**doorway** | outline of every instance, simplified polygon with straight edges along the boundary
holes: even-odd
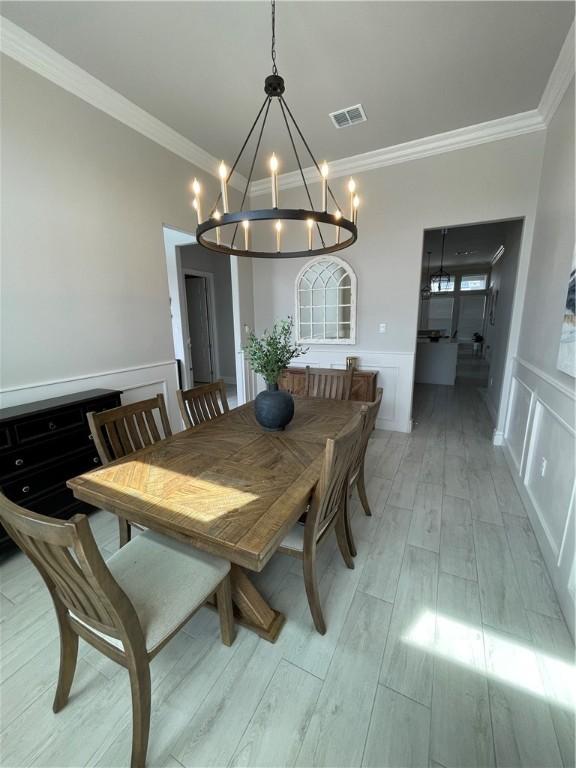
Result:
[[[194,386],[200,384],[211,383],[220,377],[218,367],[218,351],[216,347],[214,310],[215,306],[213,275],[200,273],[184,270],[189,335],[187,340],[190,350],[190,378]]]
[[[504,382],[506,365],[509,355],[509,340],[523,227],[523,219],[517,219],[424,230],[422,264],[419,291],[419,314],[416,351],[415,386],[422,388],[428,385],[473,388],[482,396],[496,426],[505,394]]]

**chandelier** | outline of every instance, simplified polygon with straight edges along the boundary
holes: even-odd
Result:
[[[444,280],[446,284],[445,290],[448,290],[451,282],[451,275],[443,269],[443,265],[445,252],[445,241],[448,230],[445,227],[442,231],[442,250],[439,270],[433,272],[430,276],[430,284],[437,281],[438,287],[437,291],[442,291],[442,284]]]
[[[357,240],[357,224],[359,200],[354,179],[350,178],[347,187],[349,205],[344,208],[339,205],[328,182],[329,168],[325,161],[320,167],[314,156],[284,97],[285,84],[277,69],[275,43],[275,0],[271,0],[272,36],[271,44],[272,74],[266,77],[264,89],[266,96],[233,164],[229,169],[223,160],[219,167],[220,193],[207,218],[202,219],[201,186],[196,178],[190,187],[194,195],[192,205],[196,212],[198,223],[196,234],[197,242],[209,250],[228,255],[268,258],[285,258],[322,255],[346,249]],[[295,209],[282,207],[278,187],[279,162],[274,152],[269,160],[271,207],[253,210],[244,208],[270,108],[278,104],[306,195],[309,207]],[[230,212],[228,198],[228,184],[253,135],[257,137],[239,210]],[[321,205],[317,208],[314,204],[302,166],[297,146],[298,138],[317,171],[321,187]],[[293,245],[291,250],[283,250],[283,244]],[[254,240],[258,240],[258,248],[252,246]],[[258,232],[252,232],[259,221]]]
[[[421,288],[420,294],[421,296],[421,300],[429,300],[431,296],[432,289],[431,284],[430,267],[430,263],[431,251],[427,251],[427,256],[428,260],[427,265],[427,278],[425,284]]]

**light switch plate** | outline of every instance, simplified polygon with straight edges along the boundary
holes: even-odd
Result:
[[[387,324],[385,323],[380,323],[379,326],[379,333],[384,334],[382,333],[386,333],[387,328]]]

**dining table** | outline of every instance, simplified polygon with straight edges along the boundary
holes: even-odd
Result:
[[[231,564],[232,596],[236,621],[272,642],[278,637],[285,620],[284,615],[272,607],[252,582],[248,573],[262,571],[288,532],[304,513],[320,476],[326,439],[335,437],[359,411],[363,403],[294,396],[295,410],[293,419],[283,431],[266,431],[256,422],[253,402],[246,403],[198,426],[185,430],[112,462],[69,480],[67,484],[76,498],[142,526],[188,543],[193,547],[228,560]]]

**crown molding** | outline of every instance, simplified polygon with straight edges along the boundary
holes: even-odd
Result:
[[[0,51],[45,78],[194,165],[217,178],[219,161],[207,152],[72,62],[17,25],[0,16]],[[247,181],[241,174],[235,173],[229,183],[240,191],[245,188]]]
[[[432,156],[542,130],[547,127],[537,109],[521,113],[388,147],[340,159],[330,163],[330,179]],[[299,170],[278,176],[279,189],[287,189],[302,185],[302,180]],[[270,188],[269,177],[253,182],[250,187],[250,195],[256,196],[269,192]],[[317,168],[309,167],[303,170],[307,183],[320,182]]]
[[[564,42],[557,60],[548,80],[538,107],[539,113],[547,126],[550,122],[575,74],[575,28],[573,22]]]

